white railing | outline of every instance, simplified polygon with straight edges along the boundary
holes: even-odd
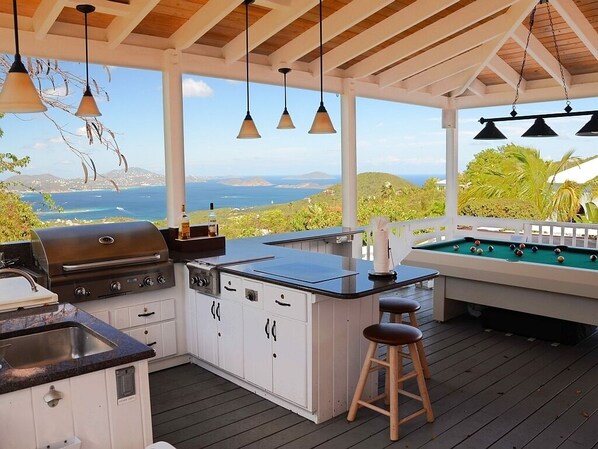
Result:
[[[483,238],[521,241],[552,245],[564,245],[587,248],[598,248],[598,224],[585,224],[488,218],[464,216],[460,216],[454,219],[444,217],[389,223],[389,244],[393,263],[398,264],[408,253],[412,247],[420,244],[467,236]],[[364,233],[366,244],[363,249],[363,259],[373,260],[373,242],[372,229],[367,226]]]

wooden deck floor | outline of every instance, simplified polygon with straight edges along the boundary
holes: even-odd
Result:
[[[360,409],[355,423],[347,423],[346,414],[318,425],[304,419],[194,365],[186,365],[155,373],[150,375],[154,440],[169,442],[177,448],[283,448],[287,449],[392,448],[533,449],[583,449],[598,448],[598,332],[573,347],[484,329],[477,319],[461,318],[445,323],[437,323],[432,320],[431,291],[411,287],[400,291],[401,295],[417,299],[423,304],[418,318],[425,337],[426,354],[433,374],[428,385],[436,420],[429,425],[422,416],[400,427],[401,440],[393,444],[389,439],[388,418],[366,409]],[[401,404],[402,416],[414,410],[413,400]]]

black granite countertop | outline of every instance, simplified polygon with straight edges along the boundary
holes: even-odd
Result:
[[[39,329],[49,330],[64,327],[65,323],[73,323],[88,328],[95,334],[113,345],[114,349],[102,353],[40,367],[19,369],[14,369],[0,356],[0,394],[6,393],[54,381],[84,374],[153,357],[155,353],[152,349],[100,320],[68,303],[64,303],[8,312],[0,313],[0,339],[13,337],[33,333]]]

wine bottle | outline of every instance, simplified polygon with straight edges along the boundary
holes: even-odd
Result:
[[[208,236],[210,237],[214,237],[218,235],[218,228],[217,219],[216,215],[214,211],[214,204],[210,202],[210,212],[208,216]]]
[[[179,218],[179,223],[178,238],[181,240],[190,239],[190,221],[189,217],[186,213],[184,203],[181,208],[181,214]]]

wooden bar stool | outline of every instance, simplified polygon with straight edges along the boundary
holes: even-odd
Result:
[[[380,298],[379,302],[380,322],[382,319],[383,313],[387,311],[390,315],[390,323],[402,323],[402,314],[409,314],[409,322],[411,326],[418,327],[416,313],[421,307],[420,303],[413,300],[401,298]],[[422,338],[417,343],[419,355],[425,378],[428,379],[432,376],[426,358]]]
[[[373,324],[364,329],[363,335],[370,342],[347,418],[349,422],[354,421],[359,407],[364,406],[390,417],[390,439],[394,441],[399,440],[399,425],[425,413],[428,422],[434,422],[434,417],[418,352],[417,342],[421,340],[422,334],[418,328],[409,325],[394,323]],[[388,375],[384,393],[379,395],[368,401],[362,400],[361,398],[369,373],[377,371],[381,366],[386,368]],[[399,410],[398,403],[400,394],[422,402],[421,409],[399,420]],[[403,382],[416,377],[419,390],[419,395],[402,390]],[[411,357],[414,370],[404,374],[402,372],[402,356]],[[376,355],[378,344],[384,344],[388,346],[386,360],[378,359]],[[390,403],[390,411],[372,404],[384,398],[388,398]],[[408,346],[409,354],[403,354],[401,350],[404,345]]]

